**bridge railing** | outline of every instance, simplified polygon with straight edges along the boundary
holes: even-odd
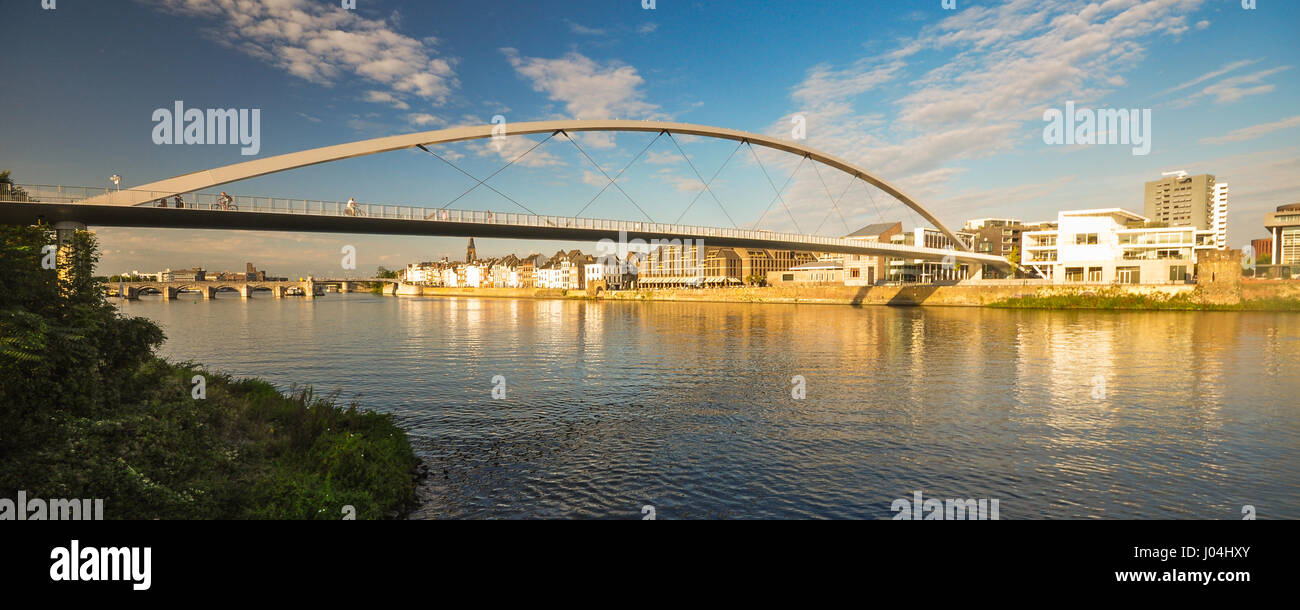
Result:
[[[122,190],[112,188],[0,184],[0,201],[38,203],[74,203],[109,192],[130,194],[134,200],[146,200],[135,207],[164,207],[175,209],[176,197],[180,197],[184,206],[176,212],[215,210],[232,213],[263,213],[344,216],[422,221],[584,229],[594,231],[618,231],[656,235],[684,235],[704,238],[717,237],[799,243],[801,248],[819,245],[844,247],[863,246],[864,242],[839,238],[751,229],[713,227],[579,217],[433,208],[418,206],[360,203],[351,209],[345,202],[242,195],[233,196],[233,206],[226,210],[219,202],[220,194],[201,192],[180,193]],[[873,248],[898,251],[903,258],[923,253],[933,256],[943,256],[949,253],[961,258],[983,258],[983,255],[884,242],[870,243]],[[989,256],[990,262],[1001,261],[999,257]]]

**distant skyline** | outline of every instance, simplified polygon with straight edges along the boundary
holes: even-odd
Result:
[[[702,123],[790,138],[792,116],[806,119],[808,145],[847,159],[898,185],[955,229],[973,217],[1052,219],[1059,210],[1115,206],[1143,213],[1143,183],[1169,170],[1212,174],[1231,185],[1229,247],[1263,236],[1263,214],[1300,199],[1300,78],[1297,74],[1299,3],[1260,0],[1252,11],[1233,0],[958,0],[956,10],[943,10],[940,0],[815,3],[734,2],[682,3],[662,0],[650,11],[637,0],[454,3],[358,1],[355,11],[326,0],[149,0],[100,2],[60,0],[53,11],[32,0],[1,5],[9,48],[0,62],[8,90],[0,99],[0,166],[21,183],[109,186],[108,175],[123,175],[123,188],[201,169],[366,138],[490,122],[496,114],[511,122],[558,118],[628,118]],[[416,261],[464,258],[465,239],[183,230],[99,228],[103,274],[194,267],[240,270],[246,261],[277,274],[337,274],[340,246],[357,246],[359,274]],[[234,194],[442,206],[474,182],[421,151],[401,151],[305,168],[220,187]],[[800,170],[785,195],[786,213],[755,161],[738,153],[715,187],[741,226],[811,231],[833,236],[884,219],[916,224],[916,214],[864,191],[843,198],[843,220],[827,206],[841,179]],[[568,143],[555,139],[492,180],[492,185],[546,214],[573,215],[605,185],[599,173]],[[700,183],[673,145],[660,140],[619,183],[657,220],[730,227],[726,214],[706,196],[685,212]],[[256,157],[241,156],[237,145],[154,145],[151,114],[180,100],[190,108],[261,109],[260,149]],[[1134,155],[1128,145],[1052,146],[1043,141],[1043,113],[1071,102],[1081,108],[1150,109],[1153,141],[1148,155]],[[439,147],[439,153],[479,177],[487,175],[541,139],[512,138],[499,148],[482,141]],[[584,135],[578,141],[612,176],[651,141],[653,134]],[[681,137],[680,144],[706,178],[728,157],[735,144]],[[595,244],[478,239],[478,251],[493,255],[593,248]],[[636,220],[642,213],[611,187],[583,215]],[[511,202],[481,187],[453,207],[518,212]],[[778,188],[800,160],[765,150],[759,158]]]

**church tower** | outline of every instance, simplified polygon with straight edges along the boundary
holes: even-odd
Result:
[[[468,241],[467,251],[466,256],[466,262],[471,263],[477,261],[477,256],[473,238],[471,237]]]

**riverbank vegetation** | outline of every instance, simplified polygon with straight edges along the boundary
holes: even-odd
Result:
[[[105,518],[148,519],[341,519],[352,509],[358,519],[396,516],[413,501],[418,461],[393,417],[337,405],[334,396],[319,397],[306,388],[286,396],[264,381],[232,378],[191,363],[169,363],[154,354],[164,337],[160,328],[146,319],[122,317],[104,296],[103,285],[91,275],[98,256],[94,236],[80,231],[58,257],[58,269],[44,268],[42,247],[55,241],[48,227],[0,226],[0,498],[14,498],[20,489],[30,498],[103,498]]]
[[[1236,304],[1219,304],[1203,303],[1194,292],[1171,295],[1158,294],[1152,295],[1137,294],[1116,290],[1102,290],[1095,293],[1071,294],[1061,294],[1045,296],[1027,296],[1008,298],[991,303],[987,306],[999,308],[1038,309],[1091,309],[1114,310],[1175,310],[1198,311],[1285,311],[1300,312],[1300,299],[1279,297],[1244,300]]]

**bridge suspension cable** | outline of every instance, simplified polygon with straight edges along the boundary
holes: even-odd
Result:
[[[556,131],[535,144],[526,151],[509,162],[486,177],[480,180],[472,187],[439,208],[444,209],[448,207],[453,203],[476,189],[480,185],[485,185],[486,181],[490,179],[515,163],[552,138],[558,131]],[[505,195],[489,185],[486,186],[499,194]],[[427,152],[431,152],[422,145],[416,145]],[[523,207],[525,207],[507,196],[506,198]],[[472,175],[457,167],[457,169],[473,177]],[[442,159],[446,162],[451,163],[445,159]]]
[[[815,161],[812,165],[828,196],[832,204],[834,211],[838,213],[845,227],[845,235],[852,231],[838,205],[838,200],[832,197],[828,186],[817,167]],[[854,175],[846,185],[844,190],[840,196],[840,200],[844,197],[853,182],[858,179]],[[817,234],[827,219],[829,219],[831,211],[829,209],[827,214],[818,226],[812,233]]]
[[[611,181],[600,189],[600,191],[579,210],[575,217],[580,217],[582,213],[608,189],[608,187],[621,177],[625,171],[629,168],[661,137],[668,132],[664,131],[660,131],[653,140],[648,144],[626,165],[625,165]]]
[[[639,210],[651,223],[655,222],[628,193],[609,176],[586,152],[581,146],[577,144],[576,139],[566,132],[562,130],[558,130],[554,133],[563,133],[566,137],[593,166]]]
[[[679,216],[675,222],[679,222],[704,192],[708,191],[710,195],[719,206],[723,213],[732,224],[734,228],[739,228],[718,198],[712,191],[710,186],[713,181],[726,166],[739,148],[745,143],[741,141],[719,168],[708,181],[704,181],[701,174],[691,161],[675,138],[669,133],[670,140],[672,140],[678,151],[704,185],[704,189],[699,192],[683,212]]]
[[[778,190],[754,150],[752,144],[749,145],[750,150],[768,182],[776,193],[776,196],[769,204],[754,226],[756,230],[763,218],[777,200],[780,200],[788,215],[794,224],[797,232],[803,233],[788,206],[785,202],[781,194],[788,186],[794,176],[802,166],[803,162],[807,160],[808,156],[806,153],[802,158],[799,163],[780,189]]]
[[[485,180],[479,180],[474,176],[438,154],[433,152],[421,144],[416,144],[418,148],[436,157],[467,176],[478,181],[474,188],[481,184],[532,214],[537,215],[534,211],[497,189],[485,183]],[[459,196],[433,212],[425,216],[426,221],[439,211],[445,209],[452,203],[467,194],[469,190]]]

